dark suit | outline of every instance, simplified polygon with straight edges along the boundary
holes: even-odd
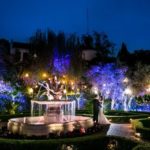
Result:
[[[100,103],[98,99],[93,99],[93,121],[97,123],[98,121],[98,116],[100,108]]]

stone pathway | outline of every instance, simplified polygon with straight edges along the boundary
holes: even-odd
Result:
[[[136,138],[134,130],[132,129],[131,124],[118,124],[112,123],[110,126],[109,131],[108,129],[107,135],[111,135],[124,137],[136,140],[140,141],[139,140],[141,139],[137,137]]]

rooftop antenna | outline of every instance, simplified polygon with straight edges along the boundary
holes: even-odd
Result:
[[[89,16],[88,7],[86,10],[86,24],[87,36],[89,33]]]

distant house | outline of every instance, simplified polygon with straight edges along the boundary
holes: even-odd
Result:
[[[18,61],[22,62],[24,59],[25,55],[28,55],[29,51],[31,47],[31,45],[27,43],[15,42],[11,42],[11,50],[10,51],[12,55],[16,55],[14,54],[19,53],[19,55],[20,55],[18,59],[20,59]]]
[[[97,51],[93,49],[88,49],[86,50],[82,50],[82,59],[86,61],[90,61],[96,57],[97,53]]]

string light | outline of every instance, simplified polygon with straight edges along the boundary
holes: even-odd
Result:
[[[46,78],[47,76],[46,72],[45,74],[44,72],[42,75],[43,78]]]
[[[34,91],[33,88],[29,87],[28,90],[28,94],[33,94]]]
[[[29,76],[28,72],[27,74],[26,72],[24,76],[26,77],[24,78],[26,78],[30,77]]]

